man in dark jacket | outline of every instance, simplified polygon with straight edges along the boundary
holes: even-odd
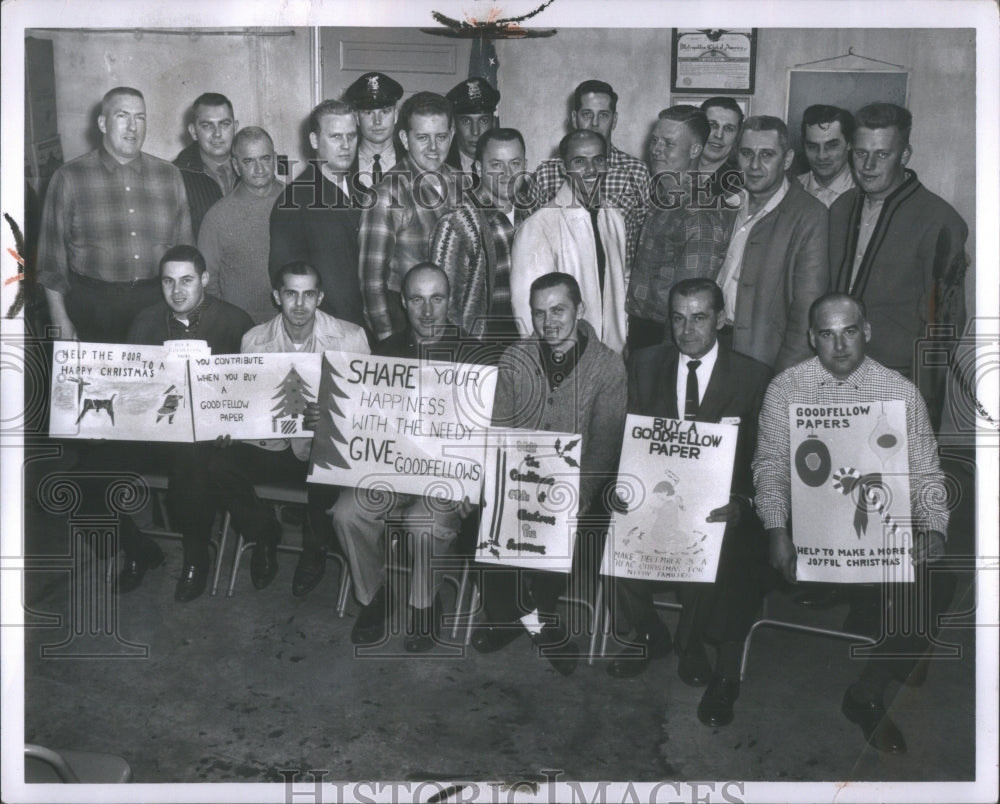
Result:
[[[320,274],[324,294],[320,311],[365,328],[365,323],[358,270],[359,249],[358,238],[362,202],[357,196],[351,168],[358,146],[358,125],[354,107],[342,101],[324,100],[309,114],[310,143],[316,151],[316,159],[310,160],[279,197],[271,213],[269,270],[272,276],[285,264],[295,261],[302,261],[314,266]]]
[[[680,657],[678,672],[684,684],[707,687],[698,709],[698,717],[705,725],[722,726],[732,721],[734,702],[739,693],[739,674],[742,645],[758,611],[767,578],[767,546],[761,523],[754,512],[751,468],[760,408],[771,372],[766,365],[733,352],[717,339],[724,322],[724,303],[721,289],[709,278],[692,278],[676,283],[669,297],[670,321],[675,345],[662,344],[637,351],[629,366],[629,412],[640,415],[708,422],[738,422],[739,429],[729,503],[710,512],[709,522],[727,522],[715,583],[681,583],[679,595],[683,608],[676,636]],[[618,579],[616,588],[628,619],[645,651],[643,656],[616,658],[607,670],[614,677],[630,677],[643,671],[650,659],[665,655],[671,649],[669,633],[656,615],[648,582]],[[706,654],[705,641],[712,641],[719,650],[714,672]]]
[[[205,590],[209,566],[208,538],[216,508],[209,495],[206,470],[209,455],[216,448],[210,443],[107,442],[98,446],[88,457],[87,469],[96,469],[165,472],[169,478],[166,502],[171,523],[183,534],[183,568],[175,589],[175,600],[189,603]],[[205,340],[213,354],[239,354],[241,337],[253,324],[248,314],[240,309],[205,293],[208,276],[204,259],[194,246],[180,245],[168,249],[160,260],[159,271],[163,300],[139,312],[132,324],[127,339],[130,344],[160,345],[169,340]],[[153,540],[140,532],[130,517],[123,515],[120,524],[120,543],[126,557],[118,581],[118,592],[131,592],[140,585],[146,571],[163,564],[163,553]]]
[[[202,220],[206,212],[213,204],[231,191],[238,179],[231,161],[232,142],[238,126],[231,102],[222,94],[210,92],[197,97],[192,108],[193,121],[188,125],[188,132],[194,141],[179,153],[173,164],[181,170],[190,209],[194,238],[198,237]]]
[[[926,189],[906,166],[912,151],[909,141],[913,118],[908,110],[892,104],[878,103],[864,107],[857,113],[852,155],[858,186],[840,196],[830,209],[830,261],[835,289],[865,302],[873,335],[870,356],[914,382],[925,398],[935,430],[939,427],[943,408],[946,372],[926,369],[918,376],[916,343],[929,336],[931,324],[956,327],[952,339],[961,335],[965,320],[964,283],[966,269],[965,244],[968,232],[967,224],[945,200]],[[942,343],[950,349],[953,340]]]

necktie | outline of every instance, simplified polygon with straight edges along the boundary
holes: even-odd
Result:
[[[373,156],[372,179],[372,186],[377,185],[381,180],[383,176],[383,172],[380,163],[381,158],[380,154],[376,154]]]
[[[698,413],[699,403],[699,393],[698,380],[696,371],[701,364],[701,360],[692,360],[687,363],[688,371],[686,386],[684,418],[687,421],[695,420]]]
[[[599,286],[603,297],[606,263],[606,257],[598,226],[598,214],[599,208],[589,208],[595,242],[599,280]]]

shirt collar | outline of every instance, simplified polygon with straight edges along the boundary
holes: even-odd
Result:
[[[748,218],[753,217],[758,219],[768,214],[778,206],[789,190],[790,186],[787,176],[783,178],[782,183],[778,190],[771,196],[762,208],[752,215],[749,212],[749,192],[745,189],[739,190],[740,202],[740,213]]]
[[[717,339],[711,349],[704,355],[699,358],[692,358],[680,352],[680,365],[686,372],[688,363],[696,359],[700,361],[699,367],[704,366],[714,367],[719,351],[719,345]]]
[[[124,164],[119,162],[106,150],[102,144],[99,148],[99,157],[102,164],[109,172],[114,173],[121,169],[126,169],[141,175],[143,172],[143,154],[140,152],[136,158]]]
[[[818,357],[816,359],[821,374],[820,385],[830,385],[843,384],[851,386],[857,389],[865,386],[867,376],[870,370],[872,361],[866,356],[855,370],[846,378],[840,378],[832,374],[823,366]]]
[[[186,329],[191,330],[197,329],[201,318],[208,306],[210,298],[209,294],[205,294],[198,306],[188,313],[187,317],[189,322],[185,325],[176,315],[173,311],[170,311],[170,318],[180,326],[186,327]]]

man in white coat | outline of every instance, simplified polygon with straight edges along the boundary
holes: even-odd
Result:
[[[527,304],[531,284],[538,276],[554,271],[570,274],[580,285],[585,311],[583,316],[604,344],[619,354],[624,350],[626,332],[625,296],[627,284],[625,222],[619,209],[605,205],[604,177],[607,172],[607,142],[600,133],[590,130],[576,130],[562,139],[559,150],[565,182],[551,201],[524,221],[515,238],[512,251],[511,294],[514,312],[523,333],[531,333],[531,312]]]

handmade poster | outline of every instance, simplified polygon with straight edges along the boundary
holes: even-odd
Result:
[[[571,568],[579,501],[581,440],[580,435],[516,429],[490,430],[479,537],[476,561],[568,573]]]
[[[483,477],[486,429],[490,423],[497,372],[494,367],[332,352],[324,352],[319,389],[320,421],[315,432],[308,481],[428,496],[457,501],[479,499]]]
[[[195,436],[198,441],[213,440],[219,436],[230,435],[233,439],[250,440],[311,437],[312,431],[303,430],[303,414],[308,403],[317,401],[322,354],[317,353],[234,354],[191,358],[190,367]]]
[[[827,405],[791,404],[789,410],[791,471],[792,535],[798,553],[797,578],[801,581],[853,583],[911,582],[913,578],[909,554],[912,538],[905,403],[899,401]]]
[[[186,360],[171,357],[168,349],[162,346],[140,346],[68,341],[56,341],[53,346],[53,357],[49,433],[52,438],[143,441],[191,442],[193,433]]]
[[[792,490],[792,537],[798,554],[797,575],[799,580],[838,583],[911,582],[914,576],[909,554],[913,527],[910,515],[910,490],[906,432],[906,405],[903,401],[826,405],[788,405]]]
[[[712,583],[715,579],[726,524],[706,522],[710,512],[729,503],[738,429],[736,424],[708,423],[629,415],[627,419],[619,470],[618,493],[627,513],[616,512],[613,516],[602,563],[602,574],[627,578]]]

